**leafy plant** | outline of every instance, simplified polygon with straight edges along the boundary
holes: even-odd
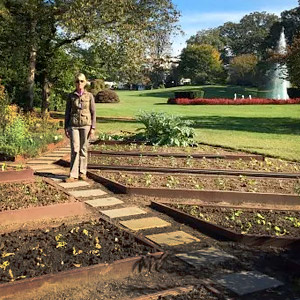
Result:
[[[179,117],[163,113],[153,112],[142,112],[137,116],[137,120],[143,124],[146,128],[139,128],[138,131],[142,131],[140,137],[154,145],[184,146],[195,145],[194,139],[195,135],[194,129],[190,127],[194,123],[187,120],[183,120]]]
[[[179,181],[176,177],[172,176],[168,176],[166,186],[169,188],[175,188],[179,183]]]

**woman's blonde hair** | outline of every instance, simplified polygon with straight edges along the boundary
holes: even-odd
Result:
[[[82,73],[80,73],[76,75],[75,78],[75,82],[78,80],[85,80],[83,81],[87,82],[87,80],[84,74]]]

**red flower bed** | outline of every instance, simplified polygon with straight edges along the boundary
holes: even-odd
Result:
[[[262,98],[244,99],[235,99],[237,100],[222,98],[206,99],[202,98],[190,99],[185,98],[181,98],[173,99],[175,98],[171,98],[169,99],[168,100],[168,104],[190,105],[250,105],[271,104],[281,105],[286,104],[300,104],[300,98],[294,99],[283,100],[267,99]]]

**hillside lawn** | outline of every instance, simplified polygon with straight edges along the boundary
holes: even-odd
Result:
[[[236,106],[216,105],[211,106],[207,105],[188,106],[174,105],[167,105],[167,98],[173,97],[174,91],[185,90],[192,90],[202,88],[205,92],[205,98],[233,98],[236,92],[240,98],[242,94],[247,97],[251,94],[252,98],[257,97],[266,97],[268,91],[261,91],[259,92],[255,89],[230,86],[212,86],[194,87],[181,87],[140,91],[117,91],[120,98],[120,103],[114,104],[96,104],[98,121],[97,131],[109,133],[119,133],[122,131],[133,131],[143,126],[135,121],[134,117],[141,111],[154,111],[177,115],[187,119],[195,121],[196,138],[198,142],[212,145],[216,145],[249,152],[258,153],[290,160],[300,161],[300,105],[256,105]]]

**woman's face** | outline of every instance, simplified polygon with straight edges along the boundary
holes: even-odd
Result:
[[[77,78],[75,82],[76,86],[77,89],[79,90],[83,90],[86,84],[86,81],[83,79]]]

